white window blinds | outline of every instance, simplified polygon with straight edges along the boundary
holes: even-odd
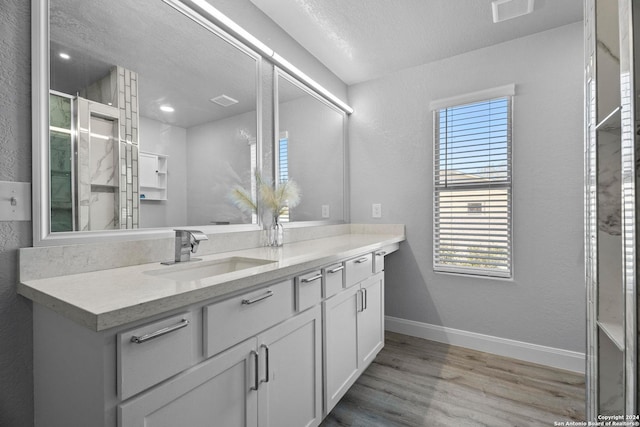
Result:
[[[435,135],[434,152],[434,270],[439,271],[502,277],[510,277],[512,263],[511,184],[511,96],[476,102],[434,110]]]
[[[278,173],[277,171],[278,179],[278,183],[284,183],[289,180],[288,163],[288,132],[282,132],[279,139],[278,146]],[[288,206],[284,208],[284,212],[280,214],[279,218],[280,222],[290,222],[289,210]]]

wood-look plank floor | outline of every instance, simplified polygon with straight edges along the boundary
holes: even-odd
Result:
[[[582,375],[508,358],[399,334],[387,332],[385,347],[373,362],[322,423],[320,427],[347,426],[359,427],[424,426],[471,426],[506,427],[553,426],[555,421],[584,421],[585,405],[585,381]]]

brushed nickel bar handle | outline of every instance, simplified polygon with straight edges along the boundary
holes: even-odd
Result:
[[[362,289],[363,293],[363,309],[362,311],[366,310],[368,307],[368,293],[366,288],[364,288]]]
[[[244,299],[240,302],[244,305],[250,305],[268,298],[274,295],[273,291],[269,290],[265,293],[265,294],[260,296],[253,299]]]
[[[265,379],[260,382],[268,383],[270,374],[269,371],[270,371],[269,356],[269,348],[267,345],[263,344],[260,346],[265,349]]]
[[[252,350],[250,354],[254,356],[254,364],[255,372],[254,381],[254,385],[250,387],[250,390],[257,391],[259,387],[259,356],[257,352],[253,350]]]
[[[361,295],[360,296],[360,307],[358,307],[358,297],[356,296],[356,311],[359,312],[363,312],[364,310],[364,298],[363,293],[361,289],[358,289],[356,295]]]
[[[329,273],[333,274],[338,272],[344,270],[344,266],[342,265],[330,270],[328,270],[328,274]]]
[[[322,274],[318,274],[314,276],[309,278],[304,278],[300,281],[303,283],[309,283],[317,280],[322,278]]]
[[[354,262],[357,264],[359,264],[367,262],[370,259],[367,257],[363,257],[358,259]]]
[[[377,256],[384,256],[388,253],[385,251],[379,251],[374,254]]]
[[[140,336],[132,336],[130,341],[137,344],[140,344],[175,331],[183,328],[189,325],[190,321],[186,319],[182,319],[179,323],[168,327],[163,328],[154,332],[150,333]]]

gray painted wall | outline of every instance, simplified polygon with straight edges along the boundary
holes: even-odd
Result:
[[[17,248],[32,245],[31,222],[6,222],[0,221],[0,426],[30,426],[32,422],[33,403],[32,394],[32,329],[31,304],[16,294],[17,272]],[[31,178],[30,47],[30,2],[22,0],[1,0],[0,5],[0,181],[30,182]]]
[[[383,222],[406,224],[407,240],[386,264],[386,309],[388,315],[421,322],[580,352],[585,350],[585,298],[583,274],[583,55],[582,22],[561,28],[402,71],[383,78],[349,87],[349,100],[355,111],[349,123],[352,222],[371,222],[371,203],[382,203]],[[514,280],[492,280],[434,273],[432,265],[432,114],[428,107],[430,101],[499,86],[515,82],[513,170]]]
[[[18,427],[29,427],[33,425],[32,327],[31,304],[16,294],[17,272],[17,248],[32,246],[31,222],[0,222],[0,426]],[[31,182],[31,123],[30,0],[0,0],[0,180]],[[247,0],[215,0],[211,3],[262,39],[287,59],[341,97],[346,98],[346,85],[329,71]],[[272,134],[272,126],[268,119],[272,114],[272,72],[264,66],[263,86],[264,96],[263,104],[265,121],[263,132],[265,136]],[[266,146],[264,156],[269,156],[272,150]]]

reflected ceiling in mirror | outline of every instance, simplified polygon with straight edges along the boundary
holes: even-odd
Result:
[[[259,56],[231,40],[213,33],[210,24],[177,2],[153,0],[122,0],[107,2],[96,0],[50,0],[50,129],[51,231],[104,230],[195,225],[255,223],[257,216],[240,212],[227,198],[234,184],[252,188],[253,171],[257,166],[257,91]]]
[[[342,222],[346,220],[345,205],[345,113],[309,90],[303,85],[281,70],[276,71],[277,107],[276,170],[276,181],[281,182],[291,179],[297,183],[301,190],[302,195],[300,203],[289,211],[289,221],[319,221]]]

